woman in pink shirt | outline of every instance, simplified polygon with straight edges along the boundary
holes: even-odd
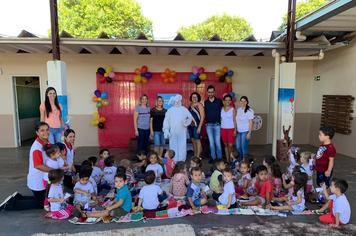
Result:
[[[41,104],[39,108],[40,110],[40,121],[45,122],[49,125],[50,129],[50,134],[48,139],[50,143],[54,143],[61,142],[61,138],[63,129],[63,121],[61,117],[61,114],[62,108],[58,101],[57,94],[55,88],[51,87],[46,88],[45,97],[45,102]]]

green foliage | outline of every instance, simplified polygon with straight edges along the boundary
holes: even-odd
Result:
[[[241,17],[235,16],[230,16],[225,14],[220,16],[211,16],[206,20],[200,23],[187,27],[183,27],[178,30],[183,36],[187,40],[208,40],[216,34],[224,41],[239,41],[251,35],[252,35],[253,31],[251,26],[246,20]]]
[[[81,38],[96,38],[102,32],[106,32],[109,37],[113,37],[129,39],[133,39],[137,37],[140,32],[142,32],[149,38],[153,37],[152,21],[142,15],[141,8],[139,4],[134,0],[59,0],[58,10],[59,26],[60,31],[64,30],[74,36]]]
[[[296,7],[296,20],[309,13],[323,5],[330,1],[331,0],[303,0],[299,2],[297,2]],[[278,28],[281,32],[287,24],[287,14],[285,14],[282,19],[282,24]]]

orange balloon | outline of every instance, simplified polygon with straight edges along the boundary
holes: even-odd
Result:
[[[93,96],[92,99],[93,102],[97,102],[97,97],[95,96]]]
[[[106,118],[104,117],[100,117],[99,120],[99,122],[105,123],[106,122]]]
[[[141,72],[141,71],[138,67],[137,69],[136,67],[135,72],[137,75],[142,73]]]
[[[169,79],[168,78],[164,78],[164,82],[167,83],[169,82]]]
[[[109,101],[107,100],[103,100],[102,103],[103,106],[108,106],[109,105]]]
[[[216,77],[221,77],[224,73],[221,69],[218,69],[218,71],[217,69],[215,73]]]
[[[166,74],[169,74],[171,72],[169,68],[166,68],[165,71]]]
[[[171,73],[171,77],[175,77],[176,76],[176,72],[174,70],[172,71],[171,71],[170,75]]]
[[[167,74],[165,73],[161,73],[161,78],[166,79],[167,78]]]
[[[142,83],[146,84],[148,81],[146,78],[142,78],[141,82],[142,80]]]
[[[169,82],[172,83],[174,82],[174,78],[172,76],[170,79],[169,77]]]
[[[226,73],[228,72],[228,67],[224,66],[223,68],[223,72]]]

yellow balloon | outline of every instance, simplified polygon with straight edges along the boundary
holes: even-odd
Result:
[[[207,74],[203,73],[204,74],[200,74],[199,78],[201,78],[199,79],[203,81],[207,79]]]
[[[105,74],[104,72],[104,77],[108,77],[109,75],[109,73],[107,71]]]
[[[113,71],[113,70],[112,66],[107,66],[105,70],[107,74],[108,74]]]
[[[101,102],[102,100],[102,98],[97,98],[97,102]]]
[[[225,73],[220,69],[218,69],[218,71],[217,69],[215,73],[217,77],[219,77],[223,75]]]
[[[141,81],[141,76],[140,75],[136,75],[134,78],[134,82],[136,83],[140,83]]]
[[[97,119],[93,120],[92,119],[92,124],[93,126],[97,126],[99,124],[99,120]]]
[[[99,113],[98,112],[94,112],[92,115],[94,120],[97,119],[99,119]]]
[[[225,81],[228,83],[232,83],[232,77],[226,77]]]

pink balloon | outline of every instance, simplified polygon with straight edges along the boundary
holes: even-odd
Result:
[[[198,69],[198,73],[201,74],[203,74],[205,70],[203,69],[205,68],[201,67]]]
[[[113,79],[114,77],[115,79],[115,73],[114,72],[110,72],[109,75],[109,77]]]
[[[199,67],[196,66],[192,67],[192,70],[193,74],[197,74],[198,72],[198,68]]]

